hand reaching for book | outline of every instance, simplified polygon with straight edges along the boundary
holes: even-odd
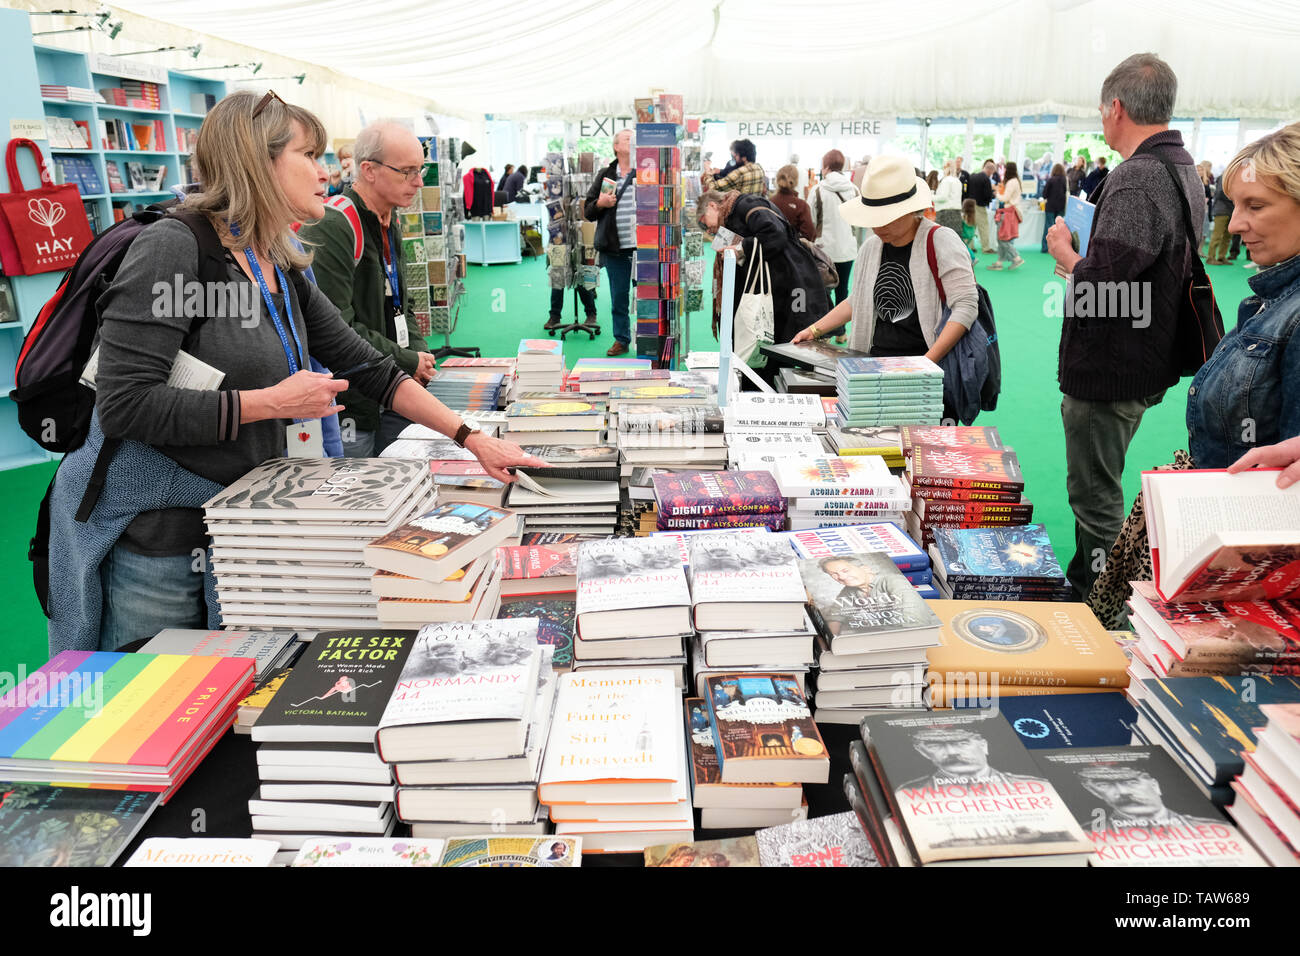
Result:
[[[1300,435],[1273,445],[1254,448],[1228,467],[1228,472],[1233,474],[1257,467],[1282,467],[1276,482],[1277,487],[1284,489],[1300,480]]]
[[[244,391],[240,393],[241,411],[241,424],[270,419],[318,419],[342,411],[345,407],[334,403],[338,394],[348,388],[348,381],[333,379],[329,374],[301,370],[268,388]]]
[[[491,477],[506,483],[514,481],[515,477],[507,468],[517,466],[548,467],[547,463],[523,452],[522,448],[515,443],[489,437],[480,432],[471,435],[466,441],[466,448],[473,453],[484,469]]]

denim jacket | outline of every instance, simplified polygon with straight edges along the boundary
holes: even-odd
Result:
[[[1273,444],[1300,434],[1300,335],[1295,334],[1300,327],[1300,254],[1252,276],[1248,281],[1255,294],[1240,303],[1236,328],[1226,336],[1194,378],[1188,392],[1187,421],[1190,451],[1197,468],[1225,468],[1253,447]]]

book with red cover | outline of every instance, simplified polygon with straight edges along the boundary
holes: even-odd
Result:
[[[727,515],[759,515],[784,514],[787,502],[771,473],[766,471],[725,471],[657,474],[652,477],[655,499],[660,518],[700,518]]]
[[[1004,445],[995,426],[930,426],[908,425],[901,428],[902,449],[905,457],[910,457],[915,446],[926,445],[937,447],[964,448],[1003,449]]]
[[[965,488],[948,488],[917,486],[904,481],[914,499],[924,499],[927,503],[936,501],[947,502],[960,502],[965,504],[983,502],[1013,504],[1020,503],[1024,500],[1020,491],[1001,491]]]
[[[1024,480],[1015,451],[1009,448],[997,449],[972,449],[917,445],[913,449],[908,471],[913,488],[933,487],[1008,492],[1023,492]]]
[[[498,548],[497,552],[503,567],[503,594],[514,595],[571,592],[576,590],[577,550],[580,540],[550,545],[524,545]]]

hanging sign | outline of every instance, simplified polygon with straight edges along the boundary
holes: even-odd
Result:
[[[623,116],[587,117],[576,122],[577,134],[580,138],[602,136],[613,136],[621,130],[634,128],[635,122],[635,116]]]
[[[887,139],[894,137],[896,126],[896,117],[881,117],[864,116],[833,119],[748,119],[727,122],[727,136],[732,139],[752,139],[758,137],[825,137],[829,138],[862,137],[876,137]]]
[[[93,73],[121,78],[152,82],[161,85],[167,85],[169,81],[168,70],[164,67],[152,64],[136,62],[127,57],[118,57],[100,53],[90,54],[91,69]]]

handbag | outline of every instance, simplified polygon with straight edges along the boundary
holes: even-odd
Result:
[[[740,300],[735,310],[733,326],[733,352],[751,368],[761,368],[766,364],[767,356],[761,351],[760,345],[774,343],[774,308],[771,291],[770,273],[764,261],[761,243],[754,241],[754,253],[750,257],[746,270],[745,282]]]
[[[76,184],[53,185],[41,151],[32,140],[23,138],[10,139],[6,153],[6,168],[11,191],[0,195],[0,267],[6,275],[29,275],[70,269],[93,237]],[[42,184],[32,191],[23,189],[17,162],[17,151],[22,147],[33,152]]]
[[[995,215],[998,226],[997,236],[999,240],[1008,241],[1018,238],[1021,215],[1015,206],[1005,206],[1000,208]]]
[[[746,215],[746,223],[753,214],[761,209],[770,212],[774,212],[780,216],[785,225],[789,238],[797,239],[798,243],[811,258],[825,287],[831,290],[839,286],[838,272],[833,262],[823,249],[801,235],[796,235],[788,219],[777,210],[758,207],[750,210]]]

